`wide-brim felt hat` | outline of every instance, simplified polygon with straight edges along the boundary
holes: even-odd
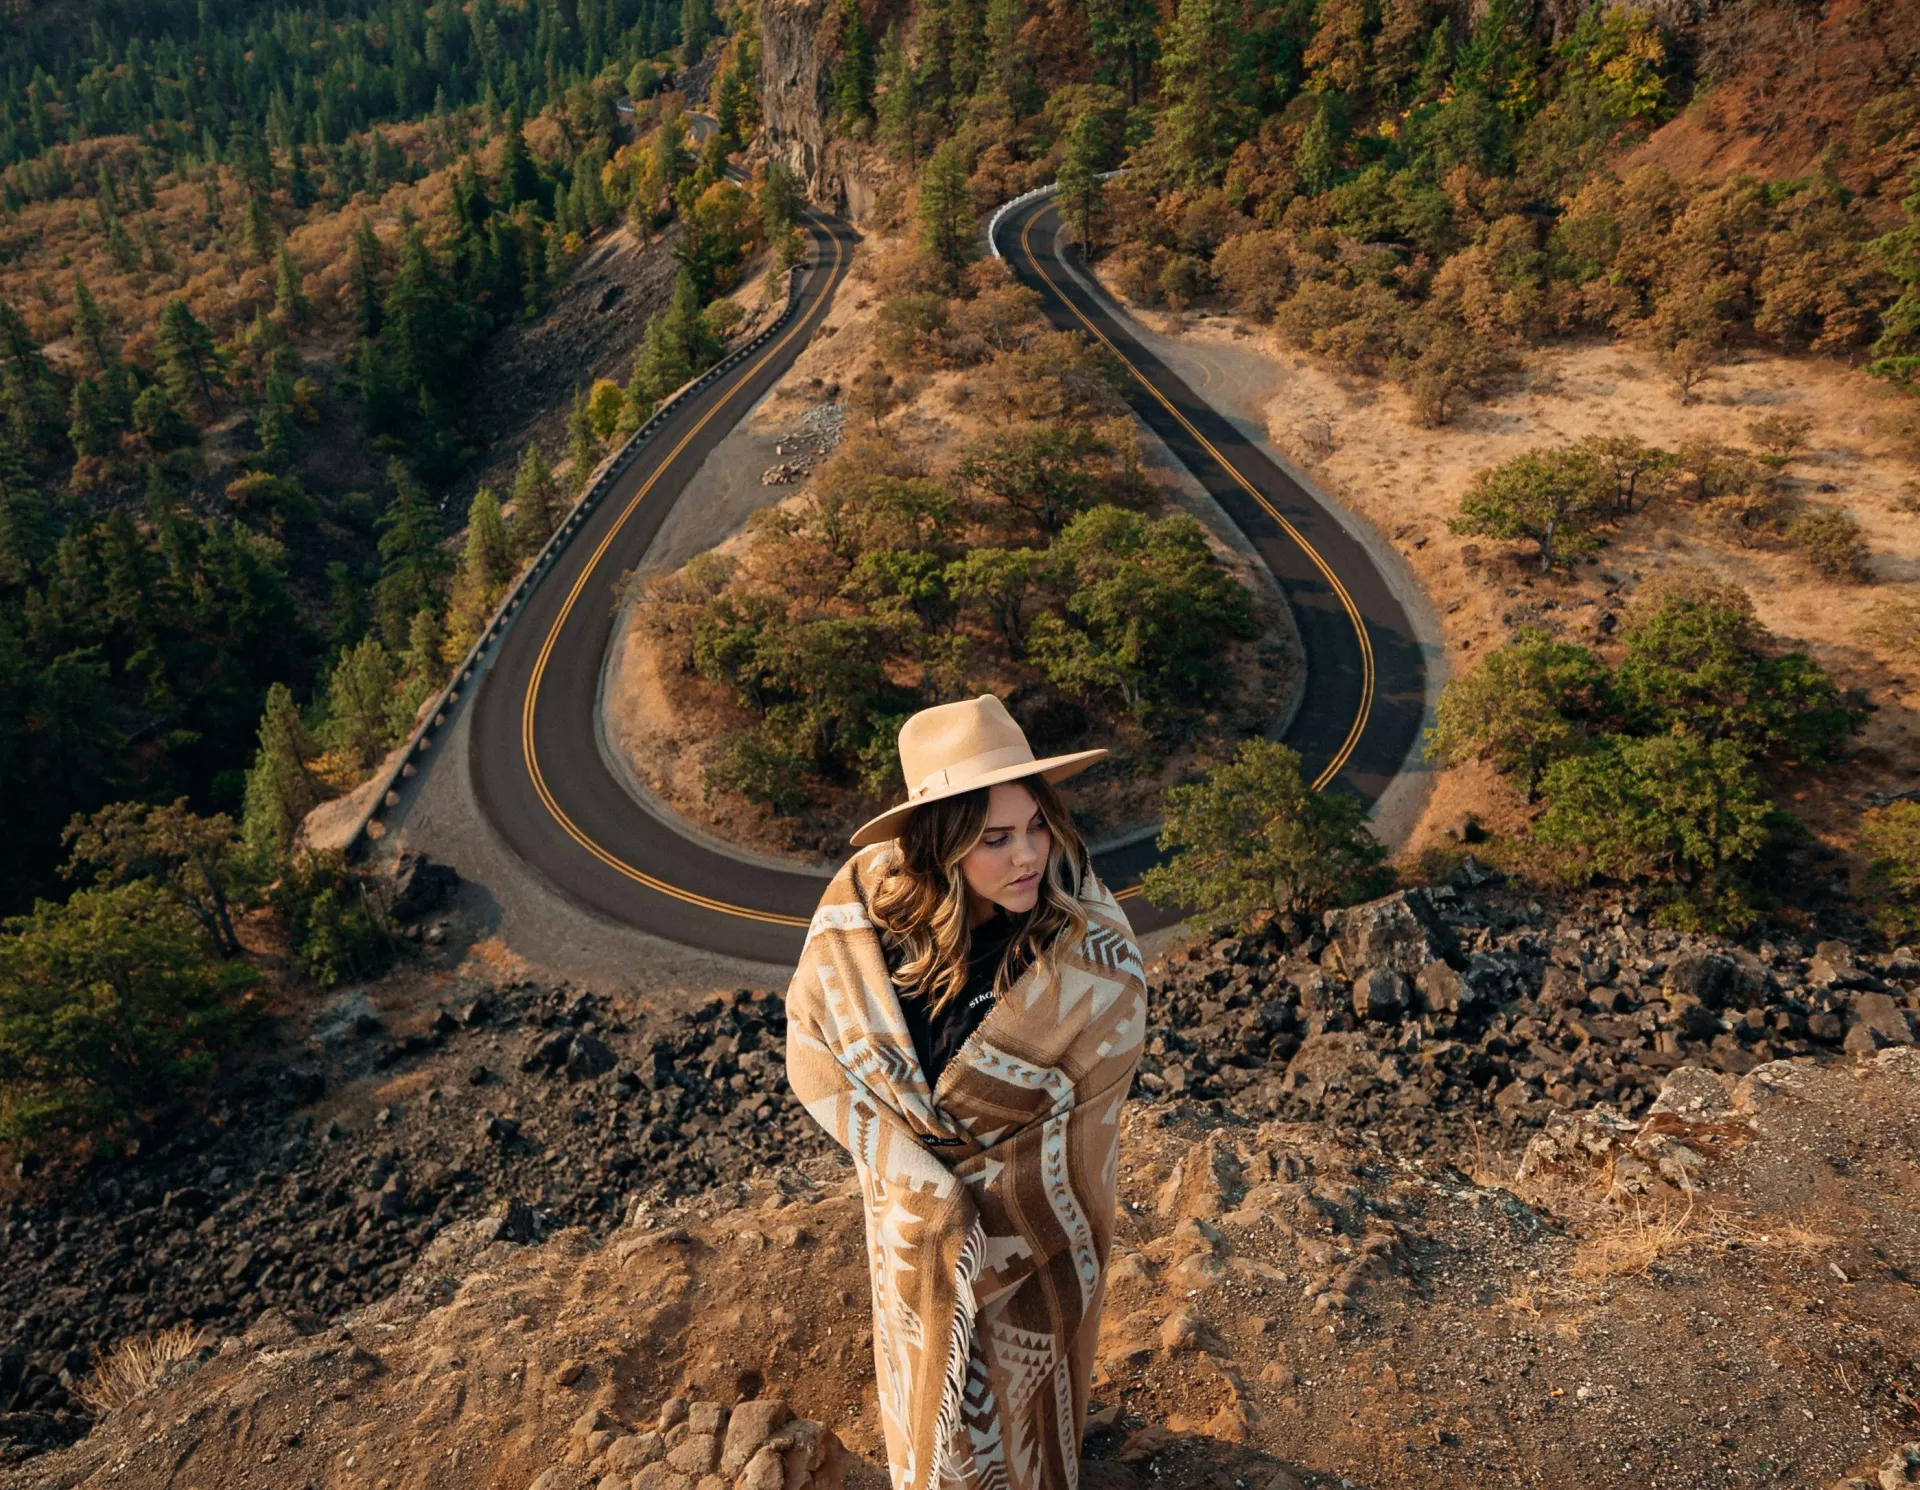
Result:
[[[1104,747],[1037,759],[1023,731],[997,696],[984,693],[976,698],[932,707],[909,716],[898,733],[898,751],[908,791],[908,799],[866,822],[850,837],[852,846],[865,846],[896,837],[910,814],[920,806],[971,791],[1036,775],[1056,782],[1083,770],[1108,754]]]

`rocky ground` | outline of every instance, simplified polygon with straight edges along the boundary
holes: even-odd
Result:
[[[92,1420],[80,1394],[99,1355],[130,1334],[192,1320],[218,1339],[294,1327],[324,1341],[327,1322],[394,1321],[460,1283],[476,1247],[540,1274],[550,1245],[584,1259],[661,1230],[643,1223],[677,1206],[684,1225],[764,1204],[828,1207],[797,1226],[831,1257],[846,1299],[740,1300],[703,1335],[682,1305],[640,1328],[629,1311],[581,1317],[645,1359],[619,1379],[645,1382],[653,1403],[697,1384],[720,1402],[773,1391],[872,1458],[878,1426],[859,1414],[872,1364],[845,1347],[864,1327],[858,1219],[842,1189],[850,1171],[785,1090],[779,991],[721,995],[689,1015],[614,1002],[582,989],[494,981],[426,966],[322,1001],[270,1057],[234,1079],[206,1119],[73,1176],[21,1175],[0,1214],[0,1432],[19,1461],[82,1435]],[[1355,1323],[1440,1341],[1439,1276],[1457,1266],[1459,1299],[1557,1321],[1572,1223],[1618,1230],[1633,1208],[1681,1254],[1767,1262],[1771,1246],[1661,1210],[1730,1146],[1722,1135],[1672,1145],[1652,1101],[1677,1067],[1723,1079],[1845,1066],[1897,1074],[1919,1013],[1920,960],[1856,955],[1840,944],[1735,946],[1653,930],[1627,902],[1548,911],[1468,863],[1450,884],[1402,894],[1266,937],[1198,941],[1151,968],[1152,1030],[1137,1089],[1127,1172],[1138,1211],[1181,1163],[1167,1146],[1215,1130],[1270,1156],[1205,1161],[1308,1186],[1290,1226],[1316,1208],[1331,1228],[1289,1254],[1248,1253],[1280,1276],[1234,1268],[1231,1240],[1208,1240],[1223,1279],[1281,1297],[1261,1350],[1334,1340]],[[1907,1127],[1864,1128],[1820,1168],[1765,1184],[1751,1203],[1809,1211],[1794,1233],[1815,1282],[1838,1267],[1856,1299],[1861,1274],[1832,1251],[1852,1236],[1885,1274],[1877,1339],[1912,1301],[1920,1256],[1912,1250],[1915,1092],[1898,1086]],[[1470,1431],[1434,1426],[1439,1459],[1514,1484],[1528,1459],[1516,1449],[1495,1454],[1471,1406],[1523,1400],[1540,1351],[1516,1348],[1504,1324],[1471,1368],[1451,1361]],[[1920,1386],[1908,1356],[1835,1334],[1836,1388],[1877,1404],[1851,1428],[1863,1449],[1883,1442]],[[762,1326],[728,1335],[725,1318],[779,1321],[784,1310],[842,1374],[811,1387],[787,1350],[726,1377],[715,1362],[762,1352]],[[1529,1140],[1545,1132],[1565,1154],[1600,1152],[1614,1200],[1556,1180],[1564,1163],[1514,1168]],[[1731,1430],[1690,1425],[1685,1443],[1653,1425],[1620,1460],[1701,1466]],[[1600,1285],[1565,1306],[1576,1339],[1627,1328]],[[1706,1314],[1762,1326],[1720,1266],[1700,1281]],[[1381,1395],[1375,1380],[1331,1397],[1293,1387],[1304,1425]],[[757,1224],[758,1243],[721,1240],[729,1257],[807,1247],[784,1219]],[[1114,1387],[1140,1430],[1198,1411]],[[1199,1298],[1208,1266],[1152,1256],[1150,1226],[1135,1241],[1154,1280],[1175,1269]],[[1180,1382],[1221,1395],[1236,1378],[1147,1339],[1180,1366]],[[1317,1462],[1393,1484],[1397,1476],[1348,1460],[1362,1440],[1333,1436]],[[1429,1255],[1395,1231],[1408,1184],[1420,1192]],[[1720,1328],[1650,1304],[1639,1320],[1710,1338]],[[1272,1383],[1346,1381],[1329,1366],[1287,1360]],[[1385,1274],[1412,1280],[1385,1316],[1365,1300]],[[1876,1184],[1906,1194],[1890,1210],[1851,1188],[1877,1166]],[[1833,1309],[1795,1304],[1778,1325],[1828,1322]],[[1599,1105],[1612,1116],[1570,1128],[1566,1115]],[[1417,1255],[1457,1259],[1438,1271],[1406,1271]],[[629,1394],[616,1404],[628,1423],[645,1416]],[[1848,1467],[1830,1443],[1820,1474]],[[556,1314],[526,1306],[542,1335]],[[1114,1328],[1148,1306],[1113,1307]]]

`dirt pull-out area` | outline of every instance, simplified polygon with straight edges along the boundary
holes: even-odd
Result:
[[[1683,1066],[1641,1123],[1592,1112],[1559,1120],[1510,1179],[1394,1159],[1352,1127],[1232,1121],[1191,1103],[1131,1109],[1122,1119],[1121,1209],[1095,1380],[1090,1484],[1390,1487],[1820,1485],[1906,1466],[1903,1446],[1920,1435],[1920,1057],[1901,1046],[1847,1069],[1774,1062],[1738,1081]],[[862,1206],[846,1170],[829,1160],[767,1171],[674,1208],[639,1209],[601,1243],[581,1229],[529,1246],[525,1218],[511,1211],[443,1231],[396,1294],[324,1330],[283,1313],[222,1341],[107,1417],[87,1440],[11,1471],[8,1486],[433,1486],[694,1490],[665,1443],[645,1439],[667,1400],[777,1398],[845,1443],[825,1483],[886,1484],[875,1401]]]

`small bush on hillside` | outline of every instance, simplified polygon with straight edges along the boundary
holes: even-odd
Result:
[[[1788,524],[1785,538],[1799,553],[1811,571],[1824,577],[1852,584],[1870,583],[1873,577],[1860,525],[1850,514],[1831,506],[1814,506]]]
[[[1203,783],[1172,788],[1166,793],[1159,847],[1174,857],[1146,873],[1142,890],[1154,904],[1188,908],[1205,921],[1250,925],[1259,918],[1289,912],[1310,914],[1363,899],[1384,889],[1384,848],[1367,828],[1364,805],[1348,793],[1315,791],[1302,779],[1300,755],[1282,744],[1259,740],[1242,743],[1230,762],[1214,768]]]
[[[1865,885],[1869,892],[1875,920],[1888,935],[1904,935],[1920,928],[1920,802],[1900,801],[1866,813],[1856,847],[1868,861]]]
[[[393,930],[378,891],[348,870],[340,854],[306,856],[287,866],[268,898],[285,925],[297,970],[323,987],[333,987],[349,980],[378,978],[399,960],[405,945]]]
[[[1883,647],[1904,660],[1920,656],[1920,589],[1908,587],[1898,592],[1882,597],[1873,604],[1860,628],[1862,638]]]
[[[1806,445],[1811,435],[1813,421],[1810,416],[1771,413],[1749,422],[1748,433],[1753,442],[1784,464]]]

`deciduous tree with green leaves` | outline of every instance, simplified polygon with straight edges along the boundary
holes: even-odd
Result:
[[[223,813],[204,818],[190,811],[186,796],[164,807],[138,802],[118,802],[89,815],[76,815],[62,835],[71,852],[65,872],[73,879],[89,873],[98,886],[150,883],[196,919],[220,955],[237,955],[241,949],[233,928],[230,905],[240,877],[239,835],[233,820]]]
[[[1427,733],[1427,755],[1450,766],[1478,758],[1515,777],[1531,801],[1548,766],[1583,746],[1592,723],[1605,719],[1610,701],[1607,667],[1588,648],[1557,640],[1539,628],[1525,626],[1505,645],[1488,654],[1472,671],[1447,682],[1436,709],[1436,725]]]
[[[1367,827],[1364,805],[1348,792],[1318,792],[1304,781],[1299,753],[1275,741],[1244,741],[1229,762],[1214,768],[1203,783],[1174,787],[1165,794],[1159,848],[1173,857],[1145,874],[1142,891],[1157,905],[1188,908],[1209,923],[1235,922],[1249,928],[1261,918],[1286,913],[1310,914],[1362,899],[1382,888],[1380,868],[1387,852]]]
[[[1540,841],[1569,855],[1568,872],[1577,879],[1604,876],[1621,880],[1648,880],[1674,887],[1685,918],[1732,929],[1751,920],[1742,873],[1768,842],[1773,806],[1745,751],[1732,739],[1709,742],[1681,726],[1670,733],[1643,738],[1602,736],[1592,748],[1554,763],[1541,784],[1548,806],[1535,827]]]
[[[1573,448],[1528,450],[1476,476],[1448,529],[1456,534],[1529,541],[1535,544],[1543,574],[1571,556],[1587,553],[1600,546],[1596,528],[1607,519],[1614,502],[1615,478],[1592,453]]]
[[[1629,611],[1622,629],[1626,650],[1613,678],[1617,699],[1634,732],[1657,734],[1682,726],[1708,741],[1731,740],[1746,752],[1780,765],[1820,764],[1831,759],[1864,720],[1864,714],[1848,706],[1834,680],[1805,652],[1779,651],[1743,590],[1698,571],[1682,571],[1650,585]]]
[[[258,1020],[258,974],[243,961],[219,959],[195,918],[156,884],[144,881],[77,891],[63,905],[39,900],[31,913],[0,922],[0,1140],[13,1141],[55,1131],[86,1133],[165,1106],[211,1069],[222,1050],[234,1043]]]
[[[1061,690],[1084,698],[1112,696],[1137,718],[1145,718],[1173,694],[1188,696],[1204,691],[1216,672],[1220,649],[1229,639],[1252,633],[1251,595],[1214,559],[1198,521],[1181,512],[1156,520],[1116,507],[1100,505],[1069,522],[1049,552],[1049,566],[1065,598],[1064,615],[1049,611],[1034,618],[1026,650]]]

